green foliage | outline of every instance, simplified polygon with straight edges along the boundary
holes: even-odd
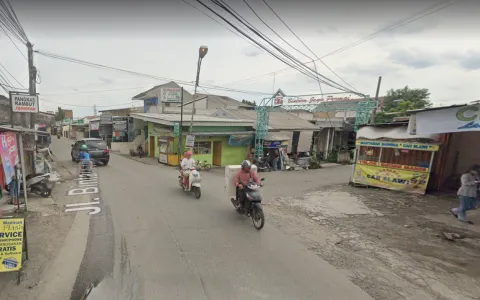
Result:
[[[257,106],[255,101],[251,102],[253,101],[243,100],[242,99],[242,103],[248,104],[254,106],[254,107]]]
[[[338,150],[334,149],[328,154],[328,156],[326,160],[327,162],[332,163],[337,163],[338,159]]]
[[[406,86],[402,89],[390,89],[388,92],[383,104],[382,112],[377,113],[375,120],[375,123],[388,123],[392,121],[394,117],[408,116],[407,111],[412,110],[427,108],[432,106],[432,103],[429,98],[430,97],[430,93],[428,89],[412,89]],[[388,113],[396,113],[394,114],[386,114]]]
[[[311,156],[310,160],[309,161],[309,169],[318,169],[322,168],[321,164],[320,163],[317,159],[316,156]]]
[[[55,116],[55,120],[57,121],[61,121],[64,120],[65,116],[65,112],[63,111],[61,107],[58,107],[58,110]]]

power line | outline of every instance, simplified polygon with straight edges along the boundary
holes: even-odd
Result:
[[[40,100],[51,103],[74,107],[86,107],[91,108],[92,105],[80,105],[65,103],[49,100],[42,98],[40,98]],[[136,102],[125,102],[127,103],[122,103],[110,105],[97,105],[97,107],[110,107],[126,105],[134,104]]]
[[[0,63],[0,66],[3,67],[3,68],[17,83],[25,89],[26,89],[25,86],[14,77],[2,63]]]
[[[129,74],[129,75],[158,80],[167,81],[171,81],[188,86],[194,86],[194,83],[186,81],[152,75],[150,74],[142,73],[114,67],[112,67],[96,63],[89,62],[82,60],[64,56],[40,50],[33,51],[40,55],[50,58],[69,62],[91,67],[117,72]],[[269,93],[243,90],[212,85],[203,85],[210,89],[238,93],[258,95],[272,95]]]
[[[23,56],[26,61],[28,61],[27,57],[24,54],[19,48],[13,40],[8,34],[4,28],[0,26],[0,27],[4,32],[7,37],[8,37],[11,42],[22,56]]]
[[[312,69],[301,64],[301,62],[283,49],[259,31],[239,14],[225,3],[224,1],[212,0],[213,3],[225,11],[229,14],[260,38],[265,41],[278,52],[285,56],[285,58],[280,57],[271,50],[251,37],[217,12],[199,0],[196,1],[219,17],[225,22],[246,37],[253,41],[268,53],[281,61],[305,75],[313,79],[317,79],[315,73]],[[327,85],[337,89],[356,94],[360,94],[358,92],[354,92],[347,88],[320,74],[317,75],[322,78],[322,82]],[[288,58],[291,62],[287,61]]]
[[[52,96],[55,95],[64,95],[79,94],[98,93],[108,92],[126,90],[131,90],[143,88],[148,88],[148,86],[141,86],[137,87],[125,88],[114,89],[98,90],[86,91],[82,91],[66,93],[42,93],[42,95]]]
[[[420,11],[413,14],[408,17],[397,21],[357,41],[350,44],[337,49],[319,58],[321,59],[342,52],[360,44],[374,38],[375,37],[384,32],[390,31],[408,24],[417,20],[444,9],[454,4],[454,3],[449,4],[445,6],[441,6],[453,0],[446,0],[430,6]],[[257,79],[262,77],[271,75],[291,69],[290,66],[286,68],[280,69],[275,71],[256,76],[233,82],[225,84],[224,85],[228,86],[249,81]],[[439,8],[435,10],[428,13],[424,13],[438,6],[440,6]],[[309,61],[302,64],[307,64],[312,61]],[[415,17],[419,15],[419,17]]]
[[[9,0],[0,0],[0,22],[6,30],[8,30],[11,34],[25,45],[29,42],[28,38],[18,19],[14,10]]]
[[[200,12],[201,13],[217,23],[232,33],[246,41],[256,48],[261,50],[259,47],[247,39],[236,32],[232,30],[223,24],[219,21],[203,11],[197,7],[190,3],[185,0],[181,0],[181,1]]]

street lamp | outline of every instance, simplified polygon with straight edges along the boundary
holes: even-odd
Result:
[[[195,85],[194,94],[193,104],[191,117],[191,121],[190,128],[189,132],[192,133],[193,123],[193,117],[195,113],[195,105],[196,101],[195,97],[197,92],[197,90],[199,83],[199,78],[201,66],[202,61],[208,52],[208,47],[206,46],[200,46],[199,49],[199,55],[197,65],[197,69]]]

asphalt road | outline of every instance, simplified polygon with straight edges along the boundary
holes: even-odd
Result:
[[[193,195],[184,193],[177,184],[178,172],[172,168],[148,165],[113,154],[109,166],[99,166],[102,213],[91,216],[88,243],[71,299],[78,299],[80,293],[89,282],[101,282],[91,299],[126,299],[336,299],[371,299],[367,294],[348,280],[345,276],[301,245],[268,224],[268,206],[266,210],[266,226],[259,232],[252,225],[251,220],[237,214],[224,192],[222,173],[216,172],[202,173],[202,197],[198,201]],[[68,159],[71,141],[54,139],[52,148],[60,159]],[[267,181],[264,188],[280,193],[282,187]],[[331,177],[331,173],[325,172],[325,178]]]

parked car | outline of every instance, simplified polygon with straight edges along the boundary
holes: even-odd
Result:
[[[78,157],[82,144],[86,144],[88,148],[88,152],[90,153],[91,159],[94,164],[98,164],[100,161],[103,165],[107,165],[109,162],[110,155],[108,146],[104,140],[97,138],[84,138],[72,144],[72,148],[71,153],[72,161],[79,162]]]

